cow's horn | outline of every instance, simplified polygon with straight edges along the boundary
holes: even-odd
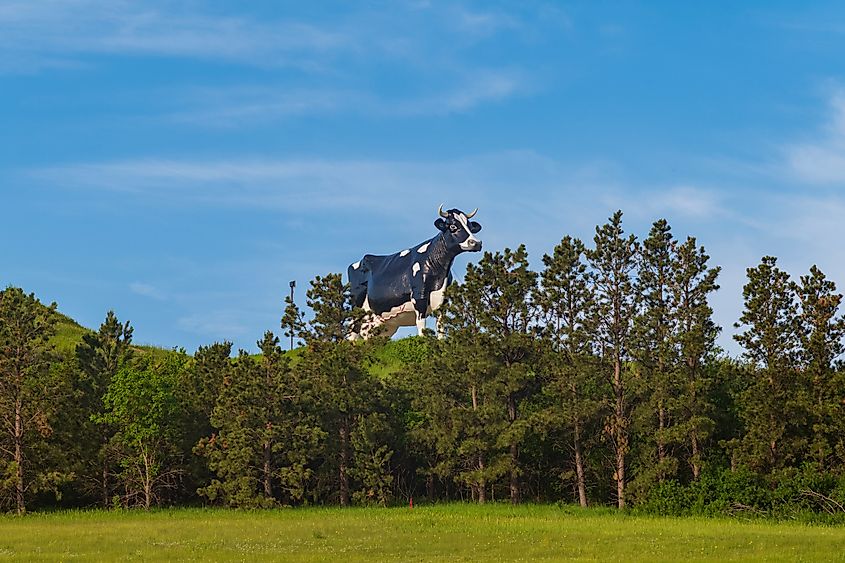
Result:
[[[441,218],[448,218],[449,216],[450,215],[442,210],[442,205],[443,205],[442,203],[439,207],[438,212]]]
[[[473,218],[476,214],[478,210],[478,208],[477,207],[474,211],[466,215],[467,218],[469,219]]]

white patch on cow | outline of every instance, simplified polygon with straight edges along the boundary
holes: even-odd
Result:
[[[391,337],[397,331],[400,326],[414,326],[417,321],[417,314],[413,304],[409,301],[393,308],[388,311],[381,314],[374,314],[369,321],[364,323],[359,334],[350,335],[350,340],[354,340],[360,337],[365,339],[369,337],[377,328],[382,327],[380,334],[387,337]],[[362,308],[368,311],[373,312],[366,298]]]
[[[426,243],[420,246],[417,250],[418,253],[422,253],[426,251],[429,245],[429,244],[427,241]]]
[[[409,254],[410,252],[411,251],[407,249],[402,251],[399,254],[399,256],[405,256]]]
[[[361,262],[359,261],[357,262],[356,262],[352,265],[353,269],[357,269],[356,270],[360,267]]]
[[[416,276],[419,272],[421,268],[419,262],[415,262],[413,265],[412,270],[413,276]]]
[[[415,324],[416,324],[418,332],[418,336],[423,336],[425,328],[426,328],[426,317],[424,316],[422,317],[418,317]]]
[[[428,309],[427,314],[431,315],[441,306],[444,300],[444,295],[447,284],[444,281],[443,285],[438,289],[433,290],[429,296],[429,305]]]
[[[365,299],[364,303],[362,305],[362,309],[366,311],[372,311],[372,309],[368,301],[368,296],[366,296]]]
[[[471,241],[477,243],[478,241],[474,236],[470,230],[468,226],[468,220],[464,214],[460,213],[461,214],[456,214],[456,217],[463,227],[468,234],[468,238],[464,242],[459,245],[462,250],[470,250],[476,246],[474,245],[470,245]]]

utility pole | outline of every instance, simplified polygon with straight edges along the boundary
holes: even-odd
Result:
[[[295,280],[291,280],[289,283],[290,287],[290,302],[292,306],[294,303],[294,291],[296,284]],[[293,330],[291,330],[290,341],[290,350],[293,350],[294,344],[294,337]]]

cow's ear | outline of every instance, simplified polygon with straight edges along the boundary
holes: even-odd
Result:
[[[434,223],[434,226],[440,230],[445,232],[448,228],[447,223],[442,218],[438,218]]]
[[[481,230],[481,226],[478,222],[472,221],[471,220],[468,224],[470,232],[474,234],[479,232]]]

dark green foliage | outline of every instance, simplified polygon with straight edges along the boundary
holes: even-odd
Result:
[[[500,253],[485,253],[478,266],[469,265],[464,283],[450,292],[450,302],[443,314],[444,329],[452,344],[446,353],[456,361],[470,360],[468,364],[455,366],[469,377],[465,388],[469,390],[471,410],[466,413],[466,420],[459,418],[456,422],[465,424],[468,430],[467,441],[461,449],[471,452],[476,462],[464,471],[464,480],[473,482],[480,502],[484,502],[486,481],[507,472],[509,493],[512,504],[520,501],[520,476],[523,470],[519,450],[529,430],[528,422],[523,411],[523,401],[534,392],[538,382],[533,363],[537,355],[534,323],[537,312],[532,300],[536,288],[536,274],[529,270],[525,247],[521,246],[514,251],[507,249]]]
[[[745,308],[736,328],[746,327],[744,331],[733,337],[744,347],[747,364],[749,384],[742,394],[742,415],[746,432],[734,451],[737,461],[758,470],[777,469],[799,461],[807,439],[801,428],[806,416],[806,406],[803,402],[802,377],[799,367],[801,339],[801,325],[798,313],[796,287],[787,274],[776,266],[776,257],[765,256],[757,267],[748,269],[748,281],[743,290]]]
[[[845,478],[822,470],[818,465],[810,464],[799,467],[790,467],[767,476],[746,469],[732,470],[705,471],[699,480],[684,485],[674,480],[667,481],[654,487],[645,501],[638,506],[638,510],[665,515],[686,516],[740,516],[753,517],[768,516],[793,520],[798,518],[809,521],[821,521],[840,524],[845,523]]]
[[[188,367],[182,373],[182,379],[177,390],[181,407],[180,418],[182,429],[180,440],[180,451],[186,452],[183,479],[184,489],[192,494],[197,490],[211,481],[213,474],[206,459],[190,453],[200,440],[211,436],[214,430],[211,420],[212,414],[224,383],[231,376],[232,366],[231,354],[232,342],[224,342],[199,347]]]
[[[385,503],[389,500],[383,484],[389,481],[391,453],[382,437],[383,433],[374,429],[384,421],[377,415],[385,410],[384,385],[366,369],[375,361],[374,349],[384,345],[384,340],[377,337],[367,341],[355,343],[348,339],[355,324],[363,318],[363,312],[352,307],[348,286],[342,282],[340,274],[329,274],[314,280],[306,294],[309,307],[314,311],[314,316],[303,336],[307,347],[296,368],[311,387],[314,411],[319,420],[319,427],[326,434],[324,460],[321,471],[329,490],[322,493],[344,506],[350,505],[351,500]]]
[[[310,463],[317,454],[324,435],[306,411],[308,391],[290,366],[279,346],[279,339],[269,331],[259,343],[262,353],[257,360],[243,350],[225,374],[210,420],[214,430],[210,437],[200,440],[195,451],[207,459],[214,476],[210,483],[198,492],[206,498],[235,507],[256,507],[303,502],[313,472]]]
[[[717,370],[715,366],[717,353],[716,338],[721,330],[712,319],[713,311],[709,304],[709,297],[720,287],[715,283],[721,268],[709,266],[709,257],[703,247],[698,247],[695,238],[689,236],[684,243],[676,248],[671,274],[670,291],[670,300],[676,323],[673,341],[678,350],[677,395],[672,402],[676,420],[674,433],[684,452],[684,458],[695,479],[699,477],[706,458],[706,450],[711,441],[715,425]]]
[[[103,399],[112,380],[121,368],[131,359],[133,352],[131,345],[133,330],[128,321],[122,324],[112,311],[108,311],[105,319],[97,332],[90,332],[83,335],[82,342],[77,345],[75,351],[81,374],[78,384],[85,410],[89,413],[88,424],[81,428],[85,443],[80,445],[89,453],[83,457],[89,462],[82,470],[82,481],[85,492],[100,499],[101,506],[108,508],[111,504],[114,485],[113,473],[117,470],[117,456],[112,439],[115,432],[108,424],[101,420],[99,424],[94,425],[93,418],[103,416],[105,412]]]
[[[637,407],[637,420],[641,434],[639,470],[631,491],[641,498],[654,483],[685,476],[690,470],[693,479],[699,478],[715,423],[713,402],[714,370],[711,366],[716,356],[715,340],[719,330],[712,320],[712,310],[708,304],[709,295],[719,288],[715,283],[720,269],[708,267],[709,257],[692,236],[680,245],[672,237],[669,225],[663,220],[654,223],[648,238],[643,242],[638,287],[642,302],[635,324],[632,354],[637,361],[638,393],[642,398]]]
[[[845,334],[845,318],[838,314],[843,295],[836,293],[836,286],[814,264],[807,275],[801,276],[798,291],[801,314],[802,365],[804,374],[804,384],[807,390],[803,400],[806,405],[809,416],[808,424],[809,444],[808,458],[824,467],[830,464],[841,466],[845,463],[845,380],[839,359],[845,349],[843,338]]]
[[[285,297],[285,307],[281,322],[281,326],[284,336],[295,343],[297,338],[301,337],[305,331],[306,326],[303,313],[299,309],[290,297]]]

